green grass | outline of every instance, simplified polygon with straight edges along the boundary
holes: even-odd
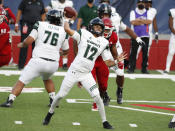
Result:
[[[72,99],[91,99],[89,94],[87,93],[85,89],[80,89],[74,86],[68,95],[60,102],[60,107],[55,110],[55,114],[51,122],[48,126],[43,126],[42,122],[49,108],[47,106],[49,102],[48,95],[45,90],[44,93],[22,93],[15,101],[12,108],[0,108],[0,131],[103,131],[101,120],[98,112],[91,112],[91,104],[67,103],[66,100],[67,98]],[[108,121],[114,126],[116,131],[169,131],[172,129],[168,129],[168,124],[172,116],[150,113],[121,109],[109,107],[105,107]],[[125,79],[124,94],[124,100],[138,100],[161,101],[175,101],[175,82],[167,79],[137,79],[133,80],[129,79]],[[172,108],[167,105],[172,105],[174,104],[160,103],[135,103],[137,102],[129,103],[126,102],[119,106],[116,102],[110,102],[110,105],[135,108],[139,109],[150,110],[160,112],[171,113],[175,113],[172,111],[157,109],[153,109],[146,107],[137,107],[130,104],[146,104]],[[19,76],[11,75],[13,76],[8,76],[0,75],[0,86],[13,86]],[[109,79],[108,94],[110,95],[111,99],[116,100],[115,91],[116,93],[116,86],[114,77]],[[29,84],[25,87],[36,87],[45,88],[40,78],[38,78]],[[62,81],[64,77],[60,77],[52,77],[56,87],[56,91],[58,91]],[[9,93],[0,93],[0,103],[3,103],[8,97]],[[16,125],[13,121],[23,121],[23,125]],[[139,125],[137,128],[133,128],[128,125],[131,123]],[[78,126],[72,125],[72,122],[78,122],[82,125]]]

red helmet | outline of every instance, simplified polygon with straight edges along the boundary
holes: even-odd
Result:
[[[0,25],[2,23],[5,18],[6,13],[4,9],[1,7],[0,8]]]
[[[106,38],[109,38],[111,35],[113,30],[112,21],[111,22],[110,18],[106,18],[106,17],[102,19],[103,22],[105,27],[104,30],[103,36]]]

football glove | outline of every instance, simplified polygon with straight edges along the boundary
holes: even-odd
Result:
[[[139,37],[136,38],[137,43],[141,46],[144,46],[145,44],[144,40],[143,42],[142,39]]]

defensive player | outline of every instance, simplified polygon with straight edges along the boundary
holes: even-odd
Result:
[[[0,67],[5,66],[3,65],[8,65],[10,63],[11,59],[11,48],[10,37],[9,32],[10,34],[10,29],[5,18],[6,12],[5,14],[5,10],[1,7],[0,8]]]
[[[170,9],[169,18],[169,27],[171,31],[171,35],[169,43],[169,49],[167,58],[166,63],[166,68],[164,72],[167,73],[169,73],[171,64],[173,59],[173,57],[175,53],[175,8],[171,8],[173,9]]]
[[[61,85],[60,89],[55,98],[48,113],[45,118],[43,123],[44,125],[48,125],[50,121],[50,120],[54,113],[54,109],[57,104],[59,104],[60,100],[67,95],[75,83],[80,82],[81,82],[82,85],[88,92],[97,104],[100,115],[103,123],[103,127],[107,129],[113,129],[113,128],[108,122],[106,119],[104,105],[100,96],[99,93],[96,83],[91,73],[93,67],[96,59],[101,54],[105,62],[108,66],[112,66],[117,64],[119,62],[109,60],[111,54],[108,48],[108,42],[105,38],[101,37],[102,34],[104,30],[104,25],[102,21],[102,20],[97,17],[97,18],[92,19],[90,22],[89,28],[88,30],[84,29],[81,29],[81,30],[77,32],[71,29],[67,21],[69,21],[67,18],[65,22],[64,27],[65,31],[74,39],[77,41],[78,51],[77,55],[69,68],[67,73]],[[123,60],[125,56],[122,54],[123,55],[119,56],[119,61]]]
[[[64,8],[67,7],[73,7],[73,2],[70,0],[51,0],[49,4],[49,6],[47,6],[46,10],[54,9],[57,10],[61,11],[63,13],[64,12]],[[67,69],[68,55],[62,55],[63,59],[63,69],[66,70]],[[65,42],[68,43],[68,39],[66,39]],[[72,22],[73,24],[73,21]]]
[[[111,6],[108,4],[106,4],[106,0],[105,0],[105,4],[103,1],[98,7],[98,14],[101,19],[104,18],[110,18],[112,22],[112,24],[114,28],[114,29],[118,36],[119,30],[124,31],[130,36],[137,41],[140,45],[144,44],[142,40],[138,37],[137,36],[134,32],[121,21],[121,18],[118,13],[112,13]],[[117,98],[117,102],[118,104],[122,104],[123,92],[124,76],[124,62],[122,61],[123,65],[122,63],[121,68],[112,67],[112,70],[114,70],[117,76],[116,79],[116,83],[118,88],[117,89],[116,94]],[[119,36],[117,42],[116,46],[117,50],[117,51],[119,54],[123,52],[122,47],[119,40]]]
[[[19,79],[14,86],[6,102],[0,105],[2,107],[11,107],[13,102],[18,95],[20,95],[21,92],[25,85],[27,84],[37,77],[41,76],[44,83],[46,89],[49,94],[50,100],[50,104],[51,104],[55,96],[55,90],[53,81],[50,78],[54,72],[56,72],[59,66],[59,62],[58,62],[60,57],[59,52],[60,48],[62,48],[65,54],[67,54],[69,48],[68,44],[65,44],[64,41],[66,37],[66,33],[61,25],[62,21],[62,14],[60,11],[54,10],[50,10],[47,15],[47,20],[50,22],[37,22],[34,26],[32,31],[29,36],[25,39],[23,43],[18,44],[18,47],[22,48],[27,46],[31,44],[35,41],[36,41],[36,45],[33,51],[32,56],[32,57],[27,65],[22,72],[19,78]]]
[[[96,80],[97,77],[97,82],[99,86],[99,89],[100,95],[103,100],[104,105],[107,106],[109,105],[110,99],[107,93],[108,80],[109,74],[109,70],[107,66],[103,60],[101,56],[99,56],[95,62],[94,69],[93,67],[92,74],[95,80]],[[118,40],[117,35],[113,30],[112,21],[111,22],[110,18],[103,18],[102,20],[104,24],[104,30],[103,37],[104,37],[108,40],[110,45],[109,44],[110,50],[111,51],[113,58],[111,58],[117,60],[118,55],[116,47],[117,41]],[[96,111],[98,110],[95,102],[94,104],[93,102],[92,111]],[[123,68],[123,64],[120,61],[118,64],[118,68]],[[122,64],[122,66],[120,65]]]

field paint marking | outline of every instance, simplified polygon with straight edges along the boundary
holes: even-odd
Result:
[[[127,107],[117,106],[113,105],[109,105],[109,107],[122,109],[129,110],[138,111],[152,113],[156,114],[169,115],[174,116],[175,114],[169,113],[160,112],[148,110],[139,109]]]
[[[135,124],[129,124],[130,127],[139,127]]]
[[[139,100],[123,100],[123,102],[130,103],[164,103],[168,104],[169,103],[175,103],[175,101],[153,101]],[[94,100],[92,99],[69,99],[67,100],[71,100],[75,102],[77,101],[75,100],[86,101],[92,102]],[[116,100],[109,100],[112,102],[116,102]]]
[[[23,88],[22,93],[39,93],[44,92],[44,88],[38,88],[34,87],[32,88]],[[11,92],[12,88],[13,87],[0,87],[0,92]]]
[[[73,125],[80,125],[80,123],[78,122],[72,122]]]
[[[141,104],[131,104],[131,105],[143,107],[148,107],[157,109],[161,109],[166,110],[175,111],[175,109],[173,108],[162,107],[153,105]]]
[[[140,78],[144,78],[159,79],[172,79],[170,80],[175,81],[175,75],[161,74],[125,74],[125,77],[128,78],[133,79]],[[5,76],[16,75],[20,75],[21,71],[7,70],[0,70],[0,74],[7,75]],[[65,76],[66,74],[66,72],[56,72],[55,71],[54,76]],[[110,73],[109,77],[114,78],[116,77],[116,74],[114,73]]]
[[[14,121],[15,124],[23,124],[23,122],[21,121]]]

